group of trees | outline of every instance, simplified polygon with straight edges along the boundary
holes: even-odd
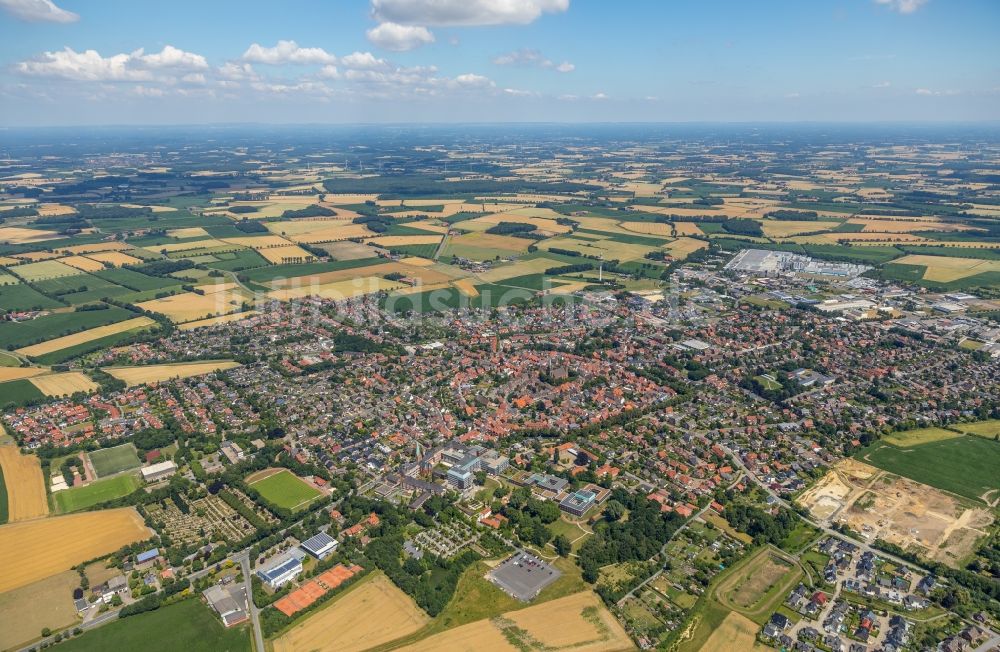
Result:
[[[603,520],[594,526],[594,536],[587,540],[578,552],[579,562],[583,572],[583,579],[591,583],[597,582],[599,568],[608,564],[630,561],[645,561],[658,554],[662,546],[683,522],[683,518],[674,512],[664,513],[660,511],[660,505],[641,494],[633,494],[623,489],[614,489],[610,499],[621,505],[621,509],[615,508],[615,515],[619,516],[618,520]],[[628,520],[622,520],[619,513],[628,510]]]
[[[799,517],[795,512],[782,508],[774,515],[754,505],[743,503],[737,503],[726,506],[726,519],[732,527],[753,537],[755,543],[769,543],[777,545],[784,541],[799,523]]]

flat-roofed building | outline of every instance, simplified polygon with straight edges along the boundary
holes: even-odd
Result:
[[[293,580],[303,569],[302,561],[299,557],[289,555],[281,558],[267,567],[257,571],[258,577],[272,588],[276,589]]]
[[[140,471],[144,481],[148,483],[155,482],[175,474],[178,467],[173,461],[168,460],[141,468]]]
[[[328,534],[324,532],[320,533],[302,542],[299,546],[306,552],[320,560],[324,559],[336,551],[339,542]]]

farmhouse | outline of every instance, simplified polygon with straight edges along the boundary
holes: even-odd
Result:
[[[162,479],[172,476],[177,470],[177,465],[172,461],[167,461],[147,466],[140,469],[144,481],[148,483],[156,482]]]
[[[244,589],[235,587],[228,590],[220,585],[214,585],[202,593],[208,603],[219,615],[224,625],[228,628],[248,620],[249,616],[243,605],[246,598]],[[243,594],[234,596],[233,592],[238,592]]]
[[[337,549],[339,542],[325,532],[320,533],[304,541],[300,544],[300,548],[314,557],[320,560],[325,559]]]
[[[274,590],[293,580],[303,569],[302,559],[290,552],[289,554],[280,558],[267,567],[257,570],[257,576]]]

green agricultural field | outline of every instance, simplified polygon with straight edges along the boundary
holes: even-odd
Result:
[[[297,511],[303,509],[314,500],[323,494],[285,468],[260,480],[249,479],[247,484],[255,490],[268,502],[276,506],[293,511]]]
[[[130,469],[138,468],[140,464],[134,444],[126,443],[112,448],[102,449],[88,453],[89,458],[98,477],[103,478]]]
[[[62,303],[40,293],[28,285],[20,284],[16,285],[0,285],[0,305],[6,310],[18,310],[47,309],[63,307]]]
[[[858,452],[855,458],[885,470],[958,495],[973,499],[980,499],[986,492],[1000,490],[1000,443],[984,438],[972,436],[962,436],[906,448],[902,448],[879,442]]]
[[[176,281],[148,275],[129,269],[120,268],[95,272],[92,274],[110,283],[119,285],[134,291],[141,291],[162,289],[179,285]]]
[[[32,384],[29,380],[23,379],[0,383],[0,409],[10,406],[19,406],[31,401],[42,401],[46,396]]]
[[[111,500],[128,495],[140,487],[140,483],[137,477],[131,474],[123,474],[118,476],[96,481],[84,487],[72,488],[54,493],[52,497],[58,512],[67,513],[84,509]]]
[[[0,524],[3,524],[7,522],[9,518],[8,496],[2,468],[0,468]]]
[[[138,316],[131,311],[112,306],[104,310],[92,310],[49,314],[30,321],[20,322],[0,322],[0,348],[18,348],[45,341],[84,330],[118,322]]]
[[[59,364],[97,350],[117,345],[144,331],[152,330],[158,326],[152,327],[142,327],[114,334],[86,342],[50,353],[32,357],[33,361],[41,365],[50,365]]]
[[[58,646],[61,652],[104,652],[108,650],[141,650],[145,652],[252,652],[252,646],[248,627],[244,625],[227,630],[216,615],[198,599],[188,599],[154,611],[118,620],[86,632],[80,636],[62,643]]]

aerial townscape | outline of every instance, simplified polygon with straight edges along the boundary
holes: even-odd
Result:
[[[293,652],[389,651],[604,652],[654,649],[672,652],[999,652],[1000,641],[1000,122],[864,123],[468,122],[449,118],[434,124],[200,124],[111,126],[51,118],[40,94],[38,124],[22,102],[28,83],[6,87],[0,139],[0,651]],[[371,0],[368,41],[403,58],[422,48],[465,48],[459,37],[570,16],[584,2]],[[49,79],[53,96],[87,109],[72,74],[116,93],[163,82],[162,101],[188,81],[158,78],[165,67],[207,68],[204,57],[168,46],[160,54],[47,52],[2,74]],[[356,84],[359,69],[388,75],[368,89],[447,72],[381,67],[283,40],[274,49],[254,44],[234,67],[324,65],[326,78]],[[79,1],[0,0],[0,21],[25,31],[84,28],[91,7]],[[939,0],[859,0],[857,8],[894,24],[947,10]],[[522,49],[493,63],[560,77],[576,68]],[[998,7],[988,4],[981,21],[1000,26]]]

